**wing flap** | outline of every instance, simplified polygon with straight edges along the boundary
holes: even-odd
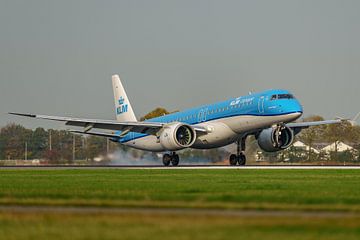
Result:
[[[120,136],[115,134],[108,133],[94,132],[86,132],[75,130],[69,130],[69,132],[79,134],[84,134],[96,136],[111,138],[118,138],[116,139],[120,138]]]

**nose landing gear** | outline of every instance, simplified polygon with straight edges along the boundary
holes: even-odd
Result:
[[[241,165],[245,165],[246,163],[246,158],[245,154],[241,153],[239,155],[233,154],[230,155],[229,162],[231,166],[234,166],[238,164]]]
[[[164,154],[163,157],[163,165],[165,166],[169,166],[171,162],[172,167],[173,166],[178,166],[179,162],[180,158],[179,160],[179,155],[174,152],[171,154]]]

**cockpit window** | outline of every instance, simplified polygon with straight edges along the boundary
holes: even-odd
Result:
[[[272,95],[270,99],[270,100],[283,99],[294,99],[294,96],[291,94],[279,94],[275,95]]]
[[[279,94],[278,97],[280,99],[293,99],[294,98],[292,94]]]

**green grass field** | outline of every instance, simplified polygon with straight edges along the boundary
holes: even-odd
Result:
[[[6,239],[47,239],[51,236],[58,239],[136,239],[227,239],[239,236],[248,239],[360,239],[360,171],[356,170],[194,170],[111,170],[82,170],[0,170],[0,206],[80,206],[108,208],[167,208],[247,210],[272,211],[323,212],[329,213],[329,217],[275,215],[277,216],[228,216],[224,215],[156,213],[104,213],[14,212],[0,209],[0,236],[6,236]],[[343,216],[335,217],[330,214],[339,212],[352,212],[351,216]]]

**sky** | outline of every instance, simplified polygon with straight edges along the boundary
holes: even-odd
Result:
[[[360,109],[360,1],[356,0],[271,0],[233,0],[210,1],[196,0],[109,1],[73,0],[31,0],[0,0],[0,127],[13,122],[32,128],[38,127],[67,129],[64,125],[41,120],[25,119],[7,115],[9,111],[65,116],[105,119],[115,119],[114,103],[111,82],[111,74],[119,73],[133,108],[138,118],[156,107],[160,106],[172,111],[215,102],[263,90],[280,88],[291,90],[304,106],[304,116],[318,114],[330,120],[338,116],[352,118]]]

